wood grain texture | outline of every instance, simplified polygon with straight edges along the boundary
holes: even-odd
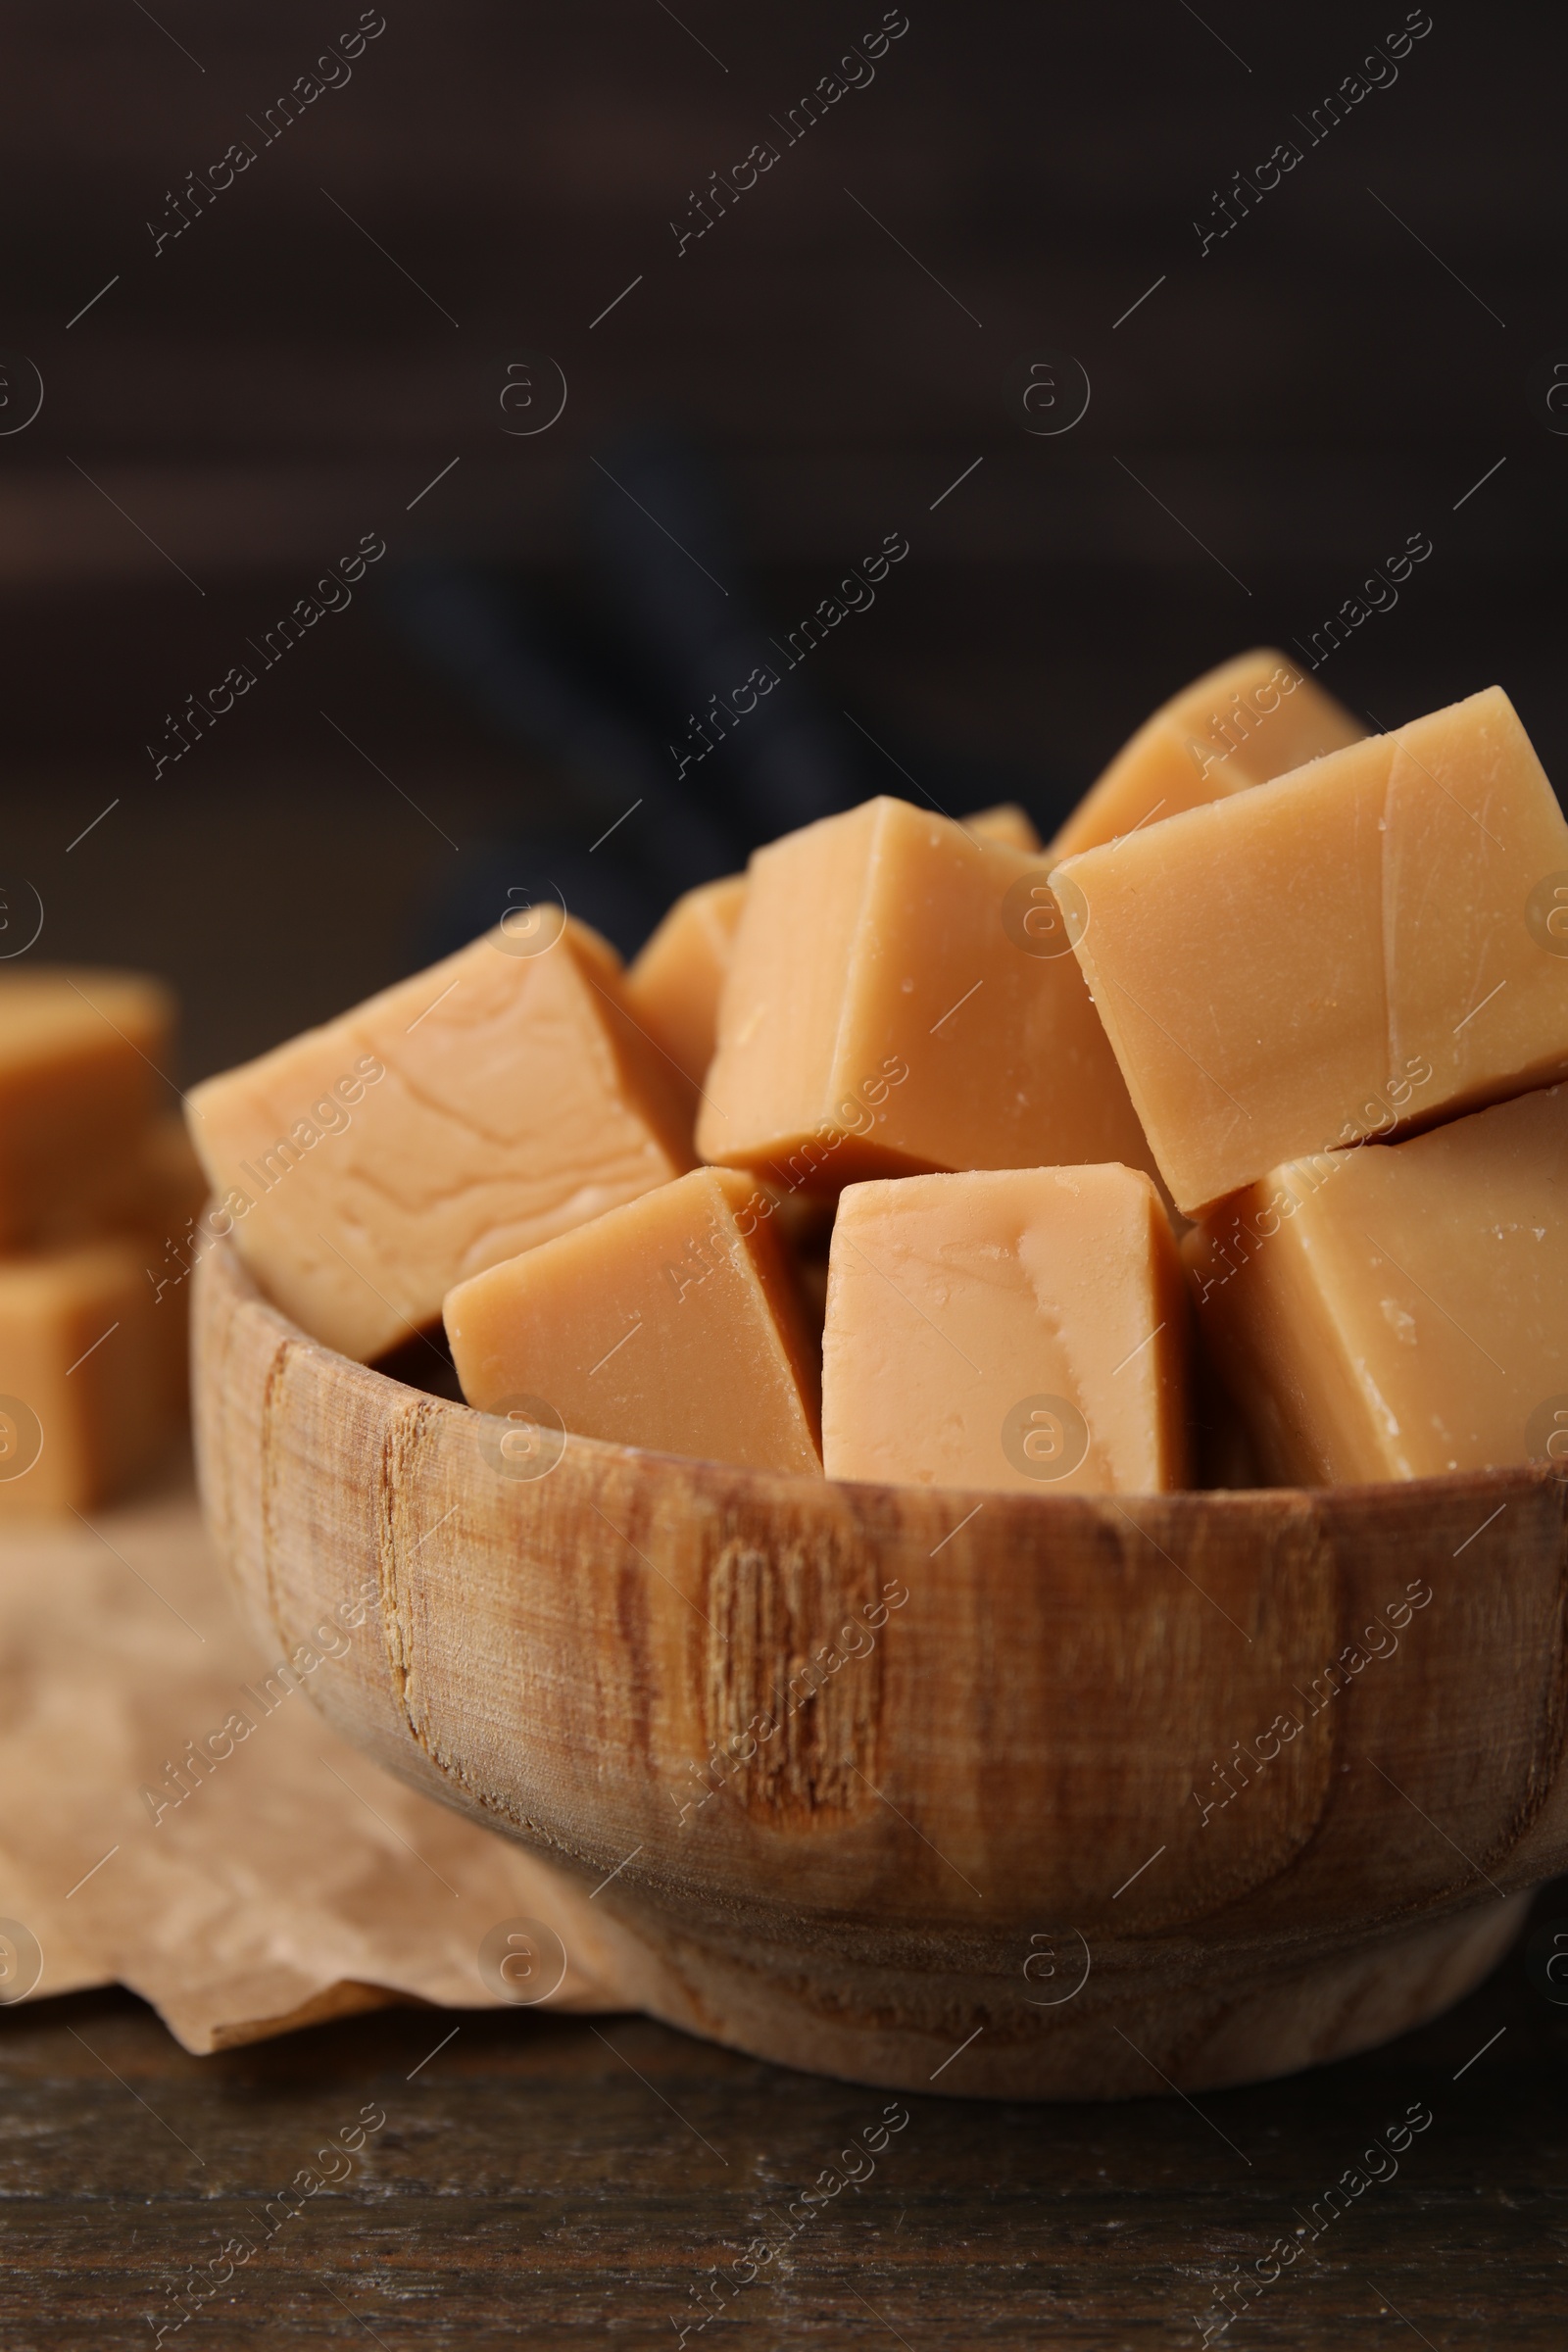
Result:
[[[319,2195],[171,2344],[245,2352],[472,2352],[669,2349],[753,2240],[785,2243],[791,2203],[880,2113],[890,2094],[779,2070],[646,2021],[390,2011],[212,2058],[192,2058],[129,1996],[110,1992],[0,2012],[1,2336],[17,2352],[90,2352],[153,2341],[148,2326],[232,2230],[255,2230],[265,2204],[367,2100],[388,2117],[347,2180]],[[1435,2117],[1389,2181],[1364,2193],[1219,2341],[1268,2352],[1560,2352],[1568,2180],[1563,2015],[1539,1996],[1520,1953],[1444,2020],[1355,2060],[1187,2104],[1158,2094],[1111,2107],[919,2099],[861,2190],[833,2199],[686,2350],[728,2345],[930,2352],[1119,2352],[1200,2344],[1193,2314],[1220,2317],[1211,2295],[1300,2222],[1370,2139],[1419,2100]],[[1542,1897],[1543,1919],[1568,1919],[1568,1882]]]
[[[564,2352],[586,2343],[665,2352],[753,2240],[784,2241],[790,2202],[879,2114],[889,2094],[781,2071],[648,2022],[391,2011],[213,2058],[191,2058],[128,1995],[105,1993],[0,2012],[0,2331],[14,2352],[92,2352],[154,2340],[143,2314],[160,2314],[231,2230],[246,2230],[318,2146],[370,2099],[387,2115],[350,2179],[320,2195],[172,2342],[240,2352],[340,2352],[377,2342],[388,2352]],[[1158,2095],[1110,2107],[907,2098],[911,2119],[859,2191],[833,2200],[688,2346],[913,2347],[913,2352],[1116,2352],[1198,2344],[1213,2292],[1300,2221],[1377,2132],[1421,2100],[1435,2117],[1390,2181],[1363,2194],[1220,2342],[1291,2352],[1415,2352],[1411,2324],[1437,2352],[1560,2352],[1568,2143],[1563,2015],[1539,1997],[1520,1954],[1440,2022],[1357,2060],[1187,2104]],[[1543,1896],[1542,1917],[1565,1921],[1568,1882]]]
[[[590,1893],[626,1997],[672,2024],[784,2062],[869,2082],[991,2096],[1123,2097],[1147,2090],[1151,2066],[1183,2090],[1259,2079],[1371,2045],[1458,1999],[1507,1948],[1528,1890],[1568,1861],[1563,1754],[1564,1489],[1530,1470],[1380,1488],[1110,1499],[959,1494],[775,1478],[572,1439],[546,1477],[503,1475],[499,1423],[338,1358],[287,1325],[223,1248],[205,1259],[196,1302],[198,1449],[209,1524],[270,1643],[289,1645],[367,1574],[380,1580],[382,1645],[362,1644],[326,1698],[334,1726],[393,1769],[528,1843]],[[1353,1671],[1332,1696],[1325,1671],[1413,1589],[1431,1595]],[[1293,1709],[1301,1726],[1272,1760],[1216,1770]],[[709,1757],[767,1708],[777,1731],[720,1769]]]

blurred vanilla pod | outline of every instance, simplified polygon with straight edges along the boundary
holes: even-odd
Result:
[[[746,846],[723,833],[672,784],[652,734],[619,707],[619,698],[545,628],[524,597],[496,576],[461,564],[406,567],[388,583],[387,598],[394,620],[423,659],[506,743],[564,771],[577,789],[564,791],[560,820],[545,828],[467,845],[463,867],[443,890],[418,941],[421,954],[442,954],[497,920],[518,885],[557,896],[626,955],[636,949],[675,895],[743,863]]]
[[[828,668],[799,675],[800,651],[767,630],[750,585],[715,473],[692,444],[664,427],[648,427],[593,461],[587,524],[602,617],[583,619],[559,600],[546,606],[514,575],[458,561],[405,565],[385,582],[382,608],[418,656],[504,743],[556,771],[550,817],[465,844],[460,866],[441,876],[411,945],[421,960],[452,951],[518,903],[519,887],[563,902],[630,956],[682,891],[743,867],[754,848],[884,791],[953,815],[1001,801],[1054,805],[1060,795],[1005,763],[935,753],[877,711],[862,719],[837,705]],[[884,541],[895,563],[910,551],[901,532]]]
[[[716,479],[694,446],[669,430],[649,427],[612,449],[595,469],[589,493],[590,539],[601,577],[653,689],[670,706],[670,739],[686,742],[689,728],[760,670],[777,681],[727,738],[720,740],[706,793],[752,848],[888,788],[889,777],[873,772],[874,755],[806,682],[788,674],[792,663],[756,610]],[[670,774],[677,772],[678,758],[668,753]]]

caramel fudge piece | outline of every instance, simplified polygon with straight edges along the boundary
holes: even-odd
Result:
[[[1038,831],[1028,814],[1018,804],[1006,803],[975,812],[961,819],[964,829],[979,839],[997,842],[1029,856],[1038,856],[1043,846]]]
[[[174,1405],[182,1414],[187,1398],[188,1294],[181,1287],[207,1239],[198,1221],[208,1198],[207,1181],[180,1112],[159,1113],[140,1131],[122,1161],[105,1161],[89,1202],[66,1202],[46,1219],[36,1251],[65,1252],[80,1244],[117,1238],[131,1245],[154,1302],[163,1302],[155,1324],[160,1339],[159,1359],[169,1376]]]
[[[1039,1492],[1156,1493],[1188,1483],[1187,1311],[1176,1249],[1155,1188],[1145,1174],[1114,1164],[936,1175],[857,1185],[842,1194],[832,1244],[824,1340],[823,1456],[828,1476],[900,1483]]]
[[[941,1169],[1111,1160],[1149,1166],[1148,1150],[1049,889],[1045,864],[894,799],[882,798],[796,832],[755,855],[720,1007],[718,1048],[707,1077],[696,1138],[703,1157],[831,1194],[850,1181]]]
[[[127,1165],[124,1188],[115,1206],[116,1221],[140,1233],[177,1232],[195,1217],[206,1200],[206,1178],[182,1115],[171,1112],[152,1121],[137,1140]]]
[[[696,1097],[714,1051],[719,997],[746,890],[745,875],[726,877],[691,890],[676,901],[624,974],[625,1001],[632,1015]]]
[[[1398,1479],[1545,1458],[1553,1432],[1568,1429],[1568,1087],[1527,1094],[1393,1145],[1371,1143],[1296,1161],[1272,1170],[1183,1242],[1200,1332],[1251,1434],[1268,1478],[1303,1485]]]
[[[181,1424],[184,1316],[171,1301],[158,1302],[144,1273],[143,1252],[128,1241],[108,1240],[0,1260],[0,1520],[90,1510],[162,1453]]]
[[[1366,729],[1276,649],[1250,651],[1200,678],[1153,713],[1105,769],[1050,846],[1054,863],[1151,823],[1268,780],[1364,737]]]
[[[1568,825],[1508,698],[1494,687],[1398,729],[1327,756],[1310,766],[1068,860],[1051,879],[1074,916],[1075,948],[1157,1160],[1179,1208],[1192,1216],[1284,1161],[1384,1129],[1421,1124],[1551,1081],[1568,1070],[1568,945],[1551,927],[1568,902]]]
[[[614,953],[589,929],[546,906],[507,922],[447,959],[250,1063],[198,1086],[188,1099],[192,1137],[238,1248],[270,1297],[318,1341],[367,1361],[435,1318],[452,1285],[666,1182],[691,1164],[683,1110],[665,1066],[624,1011]]]
[[[732,1171],[701,1168],[456,1287],[445,1302],[445,1321],[464,1395],[484,1412],[521,1413],[538,1427],[758,1468],[819,1472],[815,1372],[790,1278],[753,1181]]]
[[[172,993],[148,976],[100,968],[0,966],[0,1250],[14,1250],[93,1221],[162,1095],[174,1015]]]
[[[101,1161],[87,1206],[94,1233],[127,1235],[151,1247],[155,1255],[190,1244],[196,1220],[208,1197],[207,1179],[193,1148],[183,1115],[176,1111],[156,1115],[135,1135],[122,1156]],[[84,1205],[80,1199],[58,1203],[41,1221],[39,1247],[59,1247],[83,1237]]]
[[[623,983],[627,1005],[635,1018],[692,1088],[694,1102],[716,1047],[718,1003],[748,884],[744,874],[698,886],[677,900],[626,970]],[[994,841],[1037,857],[1043,844],[1025,809],[1014,804],[1002,804],[961,819],[964,829],[979,839]]]

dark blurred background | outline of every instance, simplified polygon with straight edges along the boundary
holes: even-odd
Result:
[[[737,861],[764,829],[882,788],[960,808],[1017,796],[1049,826],[1159,699],[1249,643],[1301,647],[1415,533],[1433,553],[1321,665],[1321,682],[1382,725],[1500,680],[1558,780],[1568,774],[1563,557],[1568,453],[1540,369],[1567,353],[1561,179],[1562,21],[1443,3],[1401,58],[1402,6],[1260,11],[1226,0],[1084,10],[908,4],[906,25],[808,130],[794,108],[885,23],[879,5],[430,5],[358,8],[128,0],[8,11],[0,539],[6,758],[0,883],[42,894],[46,955],[153,965],[186,997],[186,1079],[262,1049],[497,917],[509,888],[552,881],[629,948],[675,888]],[[706,693],[726,693],[891,533],[910,550],[720,752],[677,774]],[[267,633],[368,534],[387,548],[352,591],[266,668]],[[242,662],[257,683],[155,773],[176,718]],[[1078,405],[1076,360],[1092,397],[1069,430],[1019,388],[1046,362],[1062,419]],[[1301,159],[1263,196],[1226,193],[1293,139]],[[769,140],[778,160],[737,198],[735,167]],[[1355,73],[1382,84],[1323,112]],[[220,186],[231,141],[255,158]]]

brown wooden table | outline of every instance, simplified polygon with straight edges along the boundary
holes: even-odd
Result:
[[[0,2013],[0,2324],[7,2352],[85,2352],[151,2343],[178,2286],[240,2231],[259,2249],[166,2346],[276,2347],[671,2346],[704,2306],[715,2316],[686,2343],[945,2348],[1198,2346],[1224,2276],[1302,2230],[1303,2252],[1217,2340],[1236,2346],[1559,2349],[1568,2339],[1568,2017],[1538,1989],[1521,1946],[1480,1991],[1437,2024],[1360,2059],[1258,2088],[1108,2107],[996,2105],[919,2098],[859,2187],[845,2190],[784,2248],[786,2205],[889,2105],[886,2093],[782,2072],[637,2019],[392,2010],[205,2060],[187,2056],[130,1996],[102,1992]],[[1388,2180],[1370,2186],[1313,2242],[1303,2234],[1315,2201],[1412,2104],[1433,2115]],[[751,2284],[714,2304],[710,2282],[760,2237],[777,2249]],[[385,2119],[351,2160],[317,2160],[367,2110]],[[286,2218],[281,2192],[311,2167],[343,2175]],[[1568,1922],[1567,1880],[1540,1897],[1533,1922]]]

